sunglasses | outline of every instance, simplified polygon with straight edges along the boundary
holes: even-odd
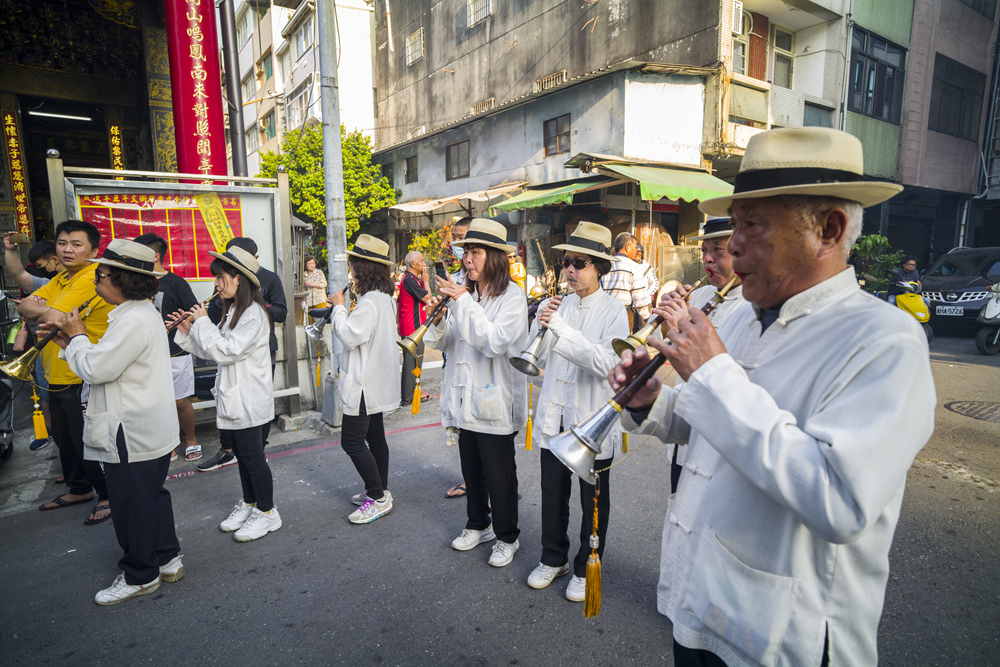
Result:
[[[583,260],[578,258],[572,259],[565,257],[559,259],[560,265],[564,268],[569,268],[571,265],[575,270],[579,271],[593,264],[593,261]]]
[[[99,283],[102,278],[109,278],[111,274],[109,273],[103,273],[100,271],[95,271],[95,281],[94,279],[95,284]]]

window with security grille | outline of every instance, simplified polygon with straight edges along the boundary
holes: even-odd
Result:
[[[423,37],[424,31],[422,27],[406,37],[405,47],[406,62],[409,66],[424,56],[423,47]]]
[[[855,26],[852,37],[852,53],[848,102],[848,110],[896,124],[900,123],[905,73],[905,50],[867,31]]]
[[[301,59],[313,44],[313,18],[311,14],[304,20],[302,24],[296,31],[292,41],[294,53],[293,54],[295,61]]]
[[[732,64],[733,72],[740,74],[746,75],[748,70],[749,48],[749,41],[748,36],[752,30],[753,23],[752,16],[749,12],[743,11],[739,25],[739,32],[733,35],[733,47]]]
[[[272,139],[276,136],[276,124],[275,111],[271,110],[261,121],[262,131],[266,138],[265,141]]]
[[[246,43],[252,33],[252,25],[251,18],[252,14],[249,12],[245,12],[243,16],[237,21],[237,43],[239,48],[242,48]]]
[[[773,40],[774,62],[772,72],[772,84],[785,88],[792,88],[794,54],[793,47],[793,33],[776,26],[773,29]]]
[[[451,180],[468,177],[470,172],[469,167],[469,140],[464,140],[459,142],[446,146],[446,176],[447,180]]]
[[[467,0],[467,5],[468,27],[472,27],[478,23],[484,20],[493,14],[493,0]]]
[[[286,107],[286,123],[288,129],[294,129],[300,126],[305,120],[307,111],[309,93],[312,87],[308,85],[303,85],[297,92],[293,93]]]
[[[543,131],[545,151],[546,156],[570,152],[570,113],[565,115],[545,121],[543,125]]]
[[[404,166],[404,179],[406,184],[418,182],[418,160],[417,156],[412,156],[405,159]]]
[[[248,155],[257,151],[259,147],[259,137],[256,125],[255,125],[245,131],[247,151]]]
[[[929,129],[963,139],[975,141],[978,136],[983,105],[986,75],[938,53],[935,57],[935,61],[930,109]]]
[[[257,83],[254,77],[249,76],[242,81],[242,93],[244,102],[250,102],[256,98]]]

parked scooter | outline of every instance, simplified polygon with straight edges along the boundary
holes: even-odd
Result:
[[[991,295],[989,301],[982,307],[977,320],[979,324],[983,325],[976,337],[976,346],[979,352],[984,355],[994,355],[1000,352],[1000,281],[991,286]]]
[[[922,295],[919,283],[911,281],[895,283],[896,287],[903,290],[903,293],[895,295],[896,306],[916,319],[924,330],[929,344],[933,338],[933,330],[929,324],[930,314],[927,303]]]

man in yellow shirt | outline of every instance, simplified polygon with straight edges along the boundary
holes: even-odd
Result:
[[[52,435],[58,448],[69,491],[40,506],[42,512],[91,501],[96,492],[98,503],[84,524],[94,525],[107,520],[111,515],[103,472],[96,461],[85,460],[83,435],[84,415],[81,399],[82,380],[70,371],[68,364],[58,356],[60,348],[50,343],[41,351],[42,364],[49,386]],[[96,295],[95,286],[98,265],[86,261],[96,257],[100,244],[100,232],[88,222],[72,220],[61,223],[56,230],[56,253],[65,268],[48,283],[23,300],[18,310],[21,315],[40,323],[59,320],[94,296],[82,313],[88,336],[94,344],[104,334],[112,306]]]
[[[524,264],[521,262],[516,253],[507,254],[510,267],[511,279],[524,291],[526,287],[526,270]]]

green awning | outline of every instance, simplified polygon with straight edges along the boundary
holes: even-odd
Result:
[[[604,176],[597,176],[549,185],[544,187],[530,189],[501,203],[491,207],[491,214],[495,215],[499,212],[506,212],[549,205],[565,203],[572,203],[574,194],[581,190],[597,187],[615,180]]]
[[[664,198],[675,200],[681,199],[690,202],[731,195],[733,191],[733,186],[708,173],[648,165],[626,164],[602,164],[598,167],[603,171],[612,173],[638,183],[640,187],[641,200],[654,201]]]

